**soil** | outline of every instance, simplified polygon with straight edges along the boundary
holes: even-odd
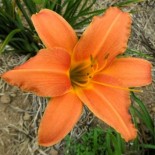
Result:
[[[7,85],[4,81],[0,80],[0,143],[0,155],[54,155],[63,154],[62,150],[63,142],[58,144],[53,147],[49,147],[47,148],[38,146],[37,141],[37,132],[39,123],[46,106],[47,100],[43,98],[35,96],[36,95],[20,91],[18,88]],[[153,56],[154,59],[147,58],[152,62],[153,67],[152,71],[153,81],[151,85],[146,87],[143,87],[144,93],[138,94],[144,102],[148,108],[153,117],[155,118],[155,56],[155,7],[155,1],[149,0],[142,3],[130,6],[130,12],[135,11],[133,17],[133,29],[131,37],[129,43],[129,47],[147,54],[150,56]],[[16,55],[11,53],[7,53],[0,56],[0,74],[24,62],[28,59],[29,55]],[[73,136],[78,137],[89,128],[89,125],[95,121],[93,114],[85,110],[79,122],[75,127],[71,133]],[[100,5],[109,6],[110,1],[103,3],[100,0],[97,7],[102,7]]]

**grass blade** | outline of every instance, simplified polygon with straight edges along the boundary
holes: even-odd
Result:
[[[154,149],[155,151],[155,144],[141,144],[140,146],[146,149]]]
[[[114,5],[114,6],[121,7],[125,7],[131,5],[131,4],[141,2],[145,0],[127,0],[125,1],[119,2],[115,4]]]
[[[3,42],[0,47],[0,55],[4,50],[5,46],[8,45],[8,44],[12,38],[15,34],[21,31],[20,29],[14,29],[16,30],[12,30]]]
[[[31,29],[32,30],[34,30],[34,28],[29,16],[27,14],[24,8],[23,7],[23,6],[19,0],[16,0],[16,3],[18,7],[21,11],[25,18]]]
[[[133,108],[138,115],[143,121],[147,127],[150,131],[152,135],[154,138],[155,140],[155,134],[153,121],[150,115],[143,102],[132,92],[131,91],[131,95],[134,100],[139,106],[141,111],[137,112],[139,111],[135,109],[137,108]]]

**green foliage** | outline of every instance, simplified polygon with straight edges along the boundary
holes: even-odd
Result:
[[[20,32],[20,29],[15,29],[11,31],[5,39],[3,43],[1,44],[0,49],[0,53],[2,53],[3,52],[6,45],[8,45],[9,42],[16,33]]]
[[[133,109],[135,113],[142,121],[147,127],[147,129],[150,131],[150,135],[151,133],[153,139],[152,139],[155,143],[155,130],[154,126],[153,121],[146,107],[142,101],[132,92],[131,95],[137,105],[138,105],[139,109],[137,109],[133,104],[131,107],[132,111]]]
[[[125,150],[125,144],[124,140],[121,139],[120,135],[110,128],[106,130],[101,129],[100,127],[95,127],[97,128],[92,128],[80,138],[81,139],[75,140],[73,139],[68,136],[66,138],[66,142],[65,155],[72,155],[70,154],[79,155],[121,155]]]
[[[123,0],[125,1],[115,3],[114,6],[121,7],[129,6],[129,5],[140,2],[145,1],[143,0]]]
[[[137,50],[130,49],[128,48],[125,53],[126,56],[130,56],[128,55],[140,57],[146,59],[153,59],[153,56],[150,56],[150,54],[147,54]]]
[[[0,52],[3,52],[4,50],[4,45],[6,45],[6,43],[12,46],[15,50],[15,52],[24,53],[28,53],[37,51],[39,48],[39,46],[37,42],[34,37],[34,29],[32,24],[26,12],[24,12],[27,17],[27,23],[24,23],[23,15],[21,11],[22,10],[24,10],[22,5],[20,4],[18,0],[15,1],[11,0],[5,1],[7,0],[3,0],[2,3],[4,5],[0,6],[0,40],[2,40],[3,41],[1,46],[0,47],[1,51]],[[19,6],[20,8],[16,7]],[[5,11],[8,10],[7,12]],[[18,34],[17,32],[18,30]]]
[[[97,10],[94,10],[94,4],[98,1],[96,0],[2,0],[0,7],[0,39],[2,42],[0,46],[1,51],[0,52],[1,53],[5,51],[4,45],[9,44],[14,49],[11,51],[22,53],[32,53],[32,55],[36,54],[36,53],[42,46],[41,42],[38,36],[35,31],[30,17],[35,13],[40,11],[41,9],[46,8],[50,9],[55,11],[64,17],[70,24],[74,29],[80,29],[89,24],[94,16],[101,14],[106,10],[106,8],[102,8]],[[126,1],[115,3],[114,6],[122,7],[125,6],[142,1],[140,0],[126,0]],[[18,29],[21,31],[13,35],[11,34],[17,30]]]
[[[93,5],[95,4],[97,0],[82,0],[84,1],[78,0],[69,0],[68,2],[66,1],[62,4],[62,8],[65,8],[64,12],[62,11],[60,11],[60,12],[65,19],[71,24],[73,28],[77,29],[82,28],[86,25],[91,21],[93,16],[101,14],[105,11],[104,9],[98,10],[92,10]]]
[[[134,119],[134,122],[137,128],[140,132],[141,133],[144,127],[149,131],[145,132],[143,130],[143,135],[138,137],[140,139],[135,140],[135,141],[134,145],[135,149],[140,150],[140,149],[144,152],[149,155],[149,154],[154,153],[155,155],[155,125],[153,120],[144,103],[132,92],[131,95],[132,99],[136,102],[133,104],[132,105],[130,110],[133,117],[134,118],[138,117],[140,120],[140,125],[137,124],[136,119]]]

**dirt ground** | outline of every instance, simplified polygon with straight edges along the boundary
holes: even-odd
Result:
[[[53,147],[49,147],[47,148],[38,146],[37,141],[37,132],[39,123],[47,103],[46,99],[39,97],[29,93],[21,92],[18,88],[14,87],[8,86],[4,81],[0,80],[0,155],[57,155],[63,154],[61,150],[63,142],[58,144]],[[153,81],[151,85],[143,88],[145,93],[139,94],[140,97],[146,104],[153,117],[155,118],[155,36],[155,1],[149,0],[140,4],[131,5],[130,10],[134,12],[133,19],[133,25],[132,34],[129,43],[129,47],[136,50],[141,51],[142,55],[146,52],[149,56],[153,56],[153,59],[148,58],[152,63],[153,67],[152,71]],[[24,62],[30,56],[7,54],[7,53],[0,56],[0,74]],[[83,115],[77,126],[72,130],[71,134],[75,134],[75,136],[80,136],[80,133],[87,129],[85,128],[94,121],[94,116],[87,110],[83,112]],[[105,2],[99,1],[97,7],[104,6],[109,6],[110,2],[104,1]],[[136,54],[133,56],[137,56]]]

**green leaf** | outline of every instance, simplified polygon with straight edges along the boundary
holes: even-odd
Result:
[[[155,151],[155,144],[141,144],[140,146],[146,149],[154,149]]]
[[[34,3],[38,4],[42,4],[42,0],[33,0]]]
[[[125,1],[119,2],[114,4],[114,6],[123,7],[131,5],[131,4],[141,2],[145,0],[127,0]]]
[[[24,8],[20,1],[21,0],[15,0],[18,7],[21,11],[25,18],[31,29],[32,30],[34,30],[34,28],[30,18]]]
[[[154,138],[155,140],[155,131],[153,121],[147,109],[146,108],[146,107],[142,101],[132,92],[131,91],[131,96],[134,100],[139,106],[140,108],[140,110],[137,110],[134,106],[133,109],[137,115],[138,115],[140,119],[142,119],[145,124],[150,131],[152,135]]]
[[[35,4],[33,0],[23,0],[27,8],[31,15],[37,12],[36,4]]]
[[[137,50],[132,49],[128,48],[125,53],[127,55],[129,55],[134,56],[132,55],[136,56],[135,55],[142,58],[148,59],[152,59],[153,57],[154,56],[150,56],[150,55]]]
[[[0,53],[2,53],[3,52],[6,45],[8,45],[8,44],[12,38],[15,34],[20,32],[22,30],[18,29],[14,29],[16,30],[12,30],[8,35],[1,45],[0,48]]]

